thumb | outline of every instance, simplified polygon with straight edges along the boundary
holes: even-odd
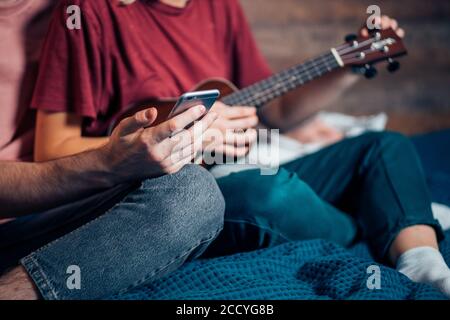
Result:
[[[118,132],[120,136],[124,136],[135,132],[140,129],[148,127],[156,120],[158,113],[156,108],[150,108],[141,111],[137,113],[133,116],[126,118],[122,120],[117,128]]]

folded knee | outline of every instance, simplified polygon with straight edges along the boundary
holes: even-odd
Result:
[[[219,179],[219,185],[225,197],[227,205],[226,207],[227,215],[232,215],[236,214],[253,216],[257,214],[264,215],[274,215],[298,203],[311,196],[311,190],[309,186],[298,177],[296,173],[290,172],[281,168],[277,174],[272,176],[264,176],[259,174],[259,170],[251,170],[233,174],[224,178]]]
[[[219,220],[222,220],[225,208],[225,201],[221,191],[214,177],[207,170],[200,166],[196,165],[188,165],[175,175],[180,185],[184,186],[183,191],[188,201],[185,205],[193,210],[206,210]]]
[[[188,165],[176,175],[180,183],[187,186],[184,190],[183,206],[186,213],[185,218],[196,222],[197,227],[202,231],[207,233],[214,232],[223,227],[224,214],[225,210],[225,201],[215,179],[207,170],[200,166],[196,165]],[[179,215],[179,212],[174,215]]]
[[[161,228],[165,229],[167,234],[177,235],[174,237],[181,241],[196,242],[209,238],[217,233],[223,227],[223,223],[225,207],[225,202],[214,178],[207,170],[197,165],[188,165],[177,173],[169,176],[165,176],[156,181],[148,180],[143,183],[143,190],[154,199],[156,198],[157,205],[162,210],[155,215],[160,219]],[[153,207],[155,202],[148,202],[144,204]],[[150,220],[156,217],[149,217]],[[156,192],[159,197],[155,197]]]

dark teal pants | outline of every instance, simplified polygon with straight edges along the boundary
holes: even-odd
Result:
[[[433,217],[430,198],[419,159],[411,142],[405,137],[396,133],[384,132],[382,133],[370,133],[335,144],[316,153],[283,165],[277,174],[272,176],[261,176],[259,170],[250,170],[232,174],[217,180],[226,200],[225,227],[219,236],[208,249],[206,256],[213,256],[253,250],[279,244],[288,241],[320,238],[336,242],[344,246],[350,245],[357,239],[367,240],[375,256],[383,261],[392,242],[401,230],[406,227],[419,224],[433,226],[439,238],[443,238],[443,233],[439,224]]]

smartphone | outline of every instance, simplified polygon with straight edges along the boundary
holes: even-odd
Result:
[[[204,91],[200,91],[190,92],[186,93],[181,96],[167,118],[171,118],[180,114],[192,107],[199,105],[205,106],[206,110],[210,110],[213,105],[216,101],[220,95],[219,90],[208,90]]]

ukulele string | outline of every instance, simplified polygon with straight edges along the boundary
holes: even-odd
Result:
[[[273,87],[273,83],[269,83],[264,87],[262,87],[265,91],[257,93],[257,97],[251,95],[245,98],[251,102],[259,103],[264,103],[268,97],[270,100],[272,97],[284,92],[289,91],[290,87],[286,87],[286,78],[281,77],[277,87],[281,86],[281,90],[275,90],[270,87]],[[358,62],[358,60],[348,60],[349,55],[345,56],[344,54],[353,51],[357,49],[349,44],[344,44],[339,47],[338,53],[343,60],[347,60],[346,64],[354,62]],[[320,64],[314,64],[311,68],[303,70],[299,70],[299,76],[301,77],[302,73],[308,74],[308,71],[315,68],[318,69],[329,63],[331,61],[335,60],[333,56],[333,59],[326,60]],[[358,46],[365,46],[372,43],[378,39],[371,38],[360,43]],[[308,63],[314,62],[319,60],[328,54],[328,53],[313,60],[308,61],[302,64],[301,68],[305,68]],[[314,75],[305,81],[302,80],[301,84],[310,81],[316,77],[322,75],[324,70],[320,70],[318,75]],[[374,51],[371,49],[362,52],[365,54],[373,52]],[[288,83],[292,83],[292,80],[288,78]],[[288,72],[287,76],[290,76]],[[295,84],[292,88],[295,88]]]
[[[278,74],[273,77],[262,82],[256,84],[252,89],[264,90],[272,88],[275,86],[284,86],[288,83],[297,80],[297,78],[303,74],[310,75],[310,71],[319,70],[322,72],[321,68],[324,66],[330,66],[332,62],[334,57],[331,57],[329,53],[321,55],[317,58],[309,60],[304,63],[300,66],[293,67]],[[326,58],[327,59],[320,62],[320,60]]]
[[[373,43],[374,42],[378,40],[375,38],[370,38],[360,43],[355,47],[349,44],[347,44],[348,49],[347,47],[346,49],[344,44],[344,48],[337,50],[339,49],[336,49],[337,51],[341,56],[353,51],[357,50],[361,47],[363,47]]]
[[[312,65],[312,68],[319,67],[323,66],[323,64],[327,64],[334,61],[335,60],[334,56],[332,57],[331,57],[329,52],[328,52],[324,54],[323,54],[316,58],[308,60],[301,65],[300,67],[298,66],[292,68],[284,71],[283,71],[269,79],[272,80],[280,80],[277,82],[282,82],[285,80],[286,72],[288,77],[290,76],[289,72],[294,71],[294,72],[300,68],[304,68],[308,64],[315,63],[315,62],[320,60],[321,58],[328,57],[329,59],[320,64],[316,64]],[[273,86],[273,83],[268,83],[266,87],[259,88],[262,89],[267,89],[272,86]],[[348,44],[346,45],[342,45],[343,49],[347,49],[345,48],[350,46]],[[260,85],[262,84],[258,83],[254,85]],[[338,51],[339,55],[342,53]],[[308,69],[304,71],[308,72]],[[250,87],[246,88],[250,90]],[[309,68],[310,71],[312,69],[310,68]],[[299,70],[302,71],[304,70]]]
[[[269,78],[262,83],[258,83],[232,95],[226,100],[231,104],[239,103],[246,104],[253,102],[258,105],[280,94],[296,87],[297,84],[292,85],[293,82],[300,80],[300,84],[303,84],[312,80],[321,75],[326,71],[330,71],[338,66],[338,65],[334,57],[329,52],[315,59],[307,61],[299,67],[298,66],[287,70],[278,75],[273,78]],[[278,77],[276,85],[274,85],[274,80]],[[323,61],[319,63],[320,59],[324,59]],[[252,91],[258,91],[255,93]]]
[[[242,90],[231,96],[243,95],[247,94],[248,96],[252,96],[252,91],[259,91],[268,89],[273,88],[275,82],[280,85],[284,85],[288,82],[291,82],[293,77],[298,75],[302,73],[306,73],[311,70],[322,67],[324,65],[329,65],[334,61],[334,57],[327,53],[322,55],[317,58],[307,61],[300,66],[297,66],[284,71],[270,78],[257,83]],[[318,61],[322,58],[327,57],[329,58],[320,64],[316,63]],[[316,64],[310,65],[315,62]]]
[[[282,79],[274,86],[272,78],[270,83],[265,83],[263,87],[260,83],[257,87],[248,88],[243,91],[234,94],[224,101],[228,104],[233,105],[241,104],[244,105],[253,105],[257,106],[271,99],[296,87],[299,84],[293,84],[294,81],[300,80],[300,85],[310,81],[323,74],[324,71],[330,70],[328,63],[326,68],[317,65],[310,68],[297,71],[295,75],[291,73],[284,75]],[[318,74],[315,74],[308,72],[314,69],[318,70]],[[305,73],[309,76],[304,77]]]
[[[301,65],[284,71],[266,80],[264,80],[238,92],[229,96],[226,100],[233,104],[239,103],[244,104],[254,103],[256,105],[262,104],[269,99],[296,87],[298,85],[291,85],[295,81],[300,80],[300,84],[303,84],[312,80],[317,77],[322,75],[324,71],[330,71],[336,67],[331,64],[337,60],[329,52],[314,59],[308,60]],[[341,59],[346,60],[346,64],[353,62],[353,60],[348,61],[349,55],[344,55],[357,49],[349,44],[345,44],[335,48]],[[377,40],[374,37],[358,44],[358,46],[365,46],[372,43]],[[309,72],[315,69],[318,71],[318,74],[313,74]],[[327,57],[323,62],[317,63],[319,60]],[[302,77],[306,74],[308,76],[305,81]],[[370,53],[372,50],[362,52],[365,53]],[[256,90],[256,94],[252,92]]]
[[[348,54],[349,55],[341,56],[341,59],[347,63],[351,63],[360,61],[357,59],[362,59],[356,55]],[[367,49],[369,50],[359,52],[360,55],[361,53],[365,55],[375,52],[374,51],[373,49]]]

